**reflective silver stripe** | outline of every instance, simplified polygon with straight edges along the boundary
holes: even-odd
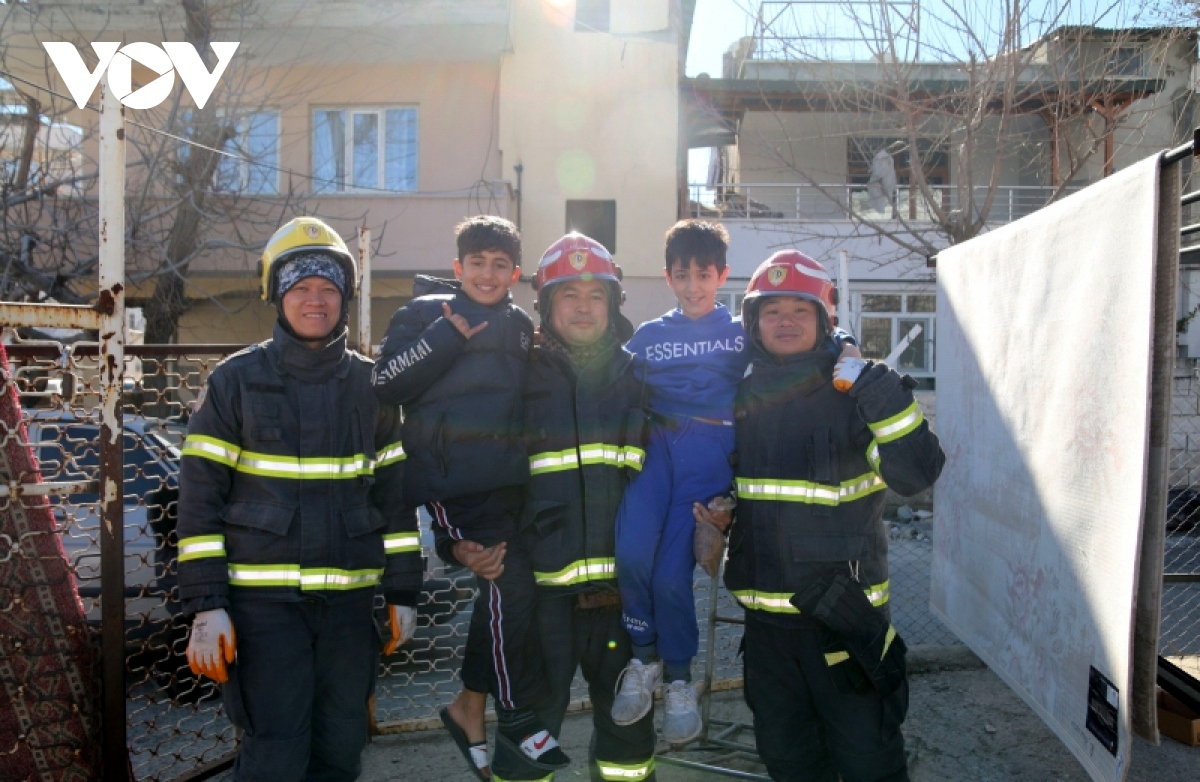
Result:
[[[188,435],[181,450],[182,456],[193,456],[209,459],[233,467],[237,463],[241,450],[238,446],[222,440],[202,435]]]
[[[382,569],[348,570],[333,568],[301,568],[295,565],[256,565],[230,564],[228,568],[230,584],[234,586],[257,587],[294,586],[306,591],[327,590],[344,590],[375,586],[381,581]]]
[[[373,466],[363,453],[348,457],[309,457],[301,458],[249,452],[243,452],[238,462],[237,471],[263,476],[299,479],[327,479],[350,478],[373,473]]]
[[[381,581],[382,569],[358,570],[351,571],[331,568],[301,569],[300,581],[302,590],[345,590],[377,585]]]
[[[776,613],[788,613],[797,614],[801,612],[789,601],[794,593],[778,593],[762,592],[752,589],[748,590],[735,590],[730,593],[746,608]],[[880,607],[890,600],[890,581],[886,581],[881,584],[873,585],[863,591],[874,607]]]
[[[741,477],[736,478],[738,496],[743,499],[766,501],[781,501],[834,506],[844,502],[850,502],[888,488],[881,478],[872,472],[847,480],[836,486],[800,480],[760,479]]]
[[[890,579],[880,584],[873,585],[864,591],[873,606],[879,607],[886,603],[890,600]]]
[[[563,569],[553,572],[534,572],[536,584],[544,586],[564,586],[579,583],[597,578],[614,578],[616,570],[615,558],[593,558],[573,562]]]
[[[623,447],[606,443],[581,444],[577,449],[567,449],[560,451],[540,452],[530,456],[530,474],[539,474],[577,468],[580,464],[585,465],[607,464],[619,467],[627,465],[639,471],[644,460],[644,450],[629,446]]]
[[[880,422],[868,424],[879,444],[891,442],[915,430],[925,418],[915,399],[905,410]]]
[[[385,553],[390,554],[421,551],[419,533],[415,532],[404,532],[384,535],[383,538]]]
[[[207,535],[184,538],[179,541],[178,552],[178,561],[184,562],[198,559],[225,556],[225,537],[221,535]]]
[[[629,780],[636,782],[646,779],[655,769],[655,760],[652,758],[646,762],[630,764],[622,764],[596,759],[596,764],[603,780]]]
[[[880,467],[880,456],[878,446],[878,441],[872,440],[868,448],[866,456],[868,461],[872,468],[877,473],[879,473]]]
[[[404,460],[406,456],[401,443],[394,443],[386,447],[374,462],[361,453],[346,457],[296,457],[244,451],[232,443],[201,435],[188,435],[181,453],[186,456],[196,456],[212,460],[248,474],[289,479],[341,479],[373,474],[376,467],[385,466]]]
[[[386,447],[382,452],[377,455],[377,459],[375,463],[375,467],[383,467],[406,459],[406,454],[401,443],[397,442]]]
[[[544,452],[535,454],[530,457],[530,474],[537,474],[575,468],[578,464],[578,457],[574,448],[557,452]]]
[[[735,590],[730,593],[747,609],[761,610],[767,612],[776,613],[799,614],[799,610],[789,602],[793,593],[774,593],[760,592],[756,590]]]

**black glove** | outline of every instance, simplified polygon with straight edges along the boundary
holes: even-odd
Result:
[[[855,399],[865,419],[870,423],[881,421],[901,412],[911,404],[913,400],[911,389],[916,387],[916,381],[906,375],[902,376],[882,362],[869,362],[847,393]]]
[[[853,661],[861,666],[882,698],[886,698],[900,688],[906,677],[906,646],[893,628],[883,612],[874,608],[864,592],[861,584],[851,579],[844,573],[838,572],[830,578],[817,581],[792,597],[790,602],[805,615],[827,627],[844,642]]]

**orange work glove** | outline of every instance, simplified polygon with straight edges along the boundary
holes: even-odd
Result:
[[[412,607],[392,604],[387,606],[388,612],[388,622],[390,637],[384,645],[383,652],[384,656],[393,654],[398,647],[406,643],[412,638],[416,624],[416,609]]]
[[[233,626],[227,612],[222,608],[197,613],[194,620],[187,650],[187,656],[190,668],[195,674],[205,676],[219,683],[228,681],[227,664],[234,662],[236,655],[236,638]]]

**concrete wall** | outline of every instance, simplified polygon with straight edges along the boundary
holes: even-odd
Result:
[[[679,64],[676,34],[670,29],[669,0],[613,0],[609,34],[574,31],[574,2],[544,3],[537,0],[512,0],[512,50],[502,61],[499,136],[503,175],[511,178],[514,165],[523,165],[522,228],[528,259],[526,272],[531,272],[543,249],[564,234],[566,199],[616,200],[616,258],[626,272],[629,310],[636,321],[666,309],[649,280],[660,277],[663,236],[677,215],[676,162],[679,154],[678,111]]]

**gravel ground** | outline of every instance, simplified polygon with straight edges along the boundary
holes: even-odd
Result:
[[[915,672],[911,679],[911,706],[904,732],[917,755],[910,774],[913,782],[1087,782],[1089,776],[1068,750],[1017,695],[967,651],[960,649],[914,654]],[[403,779],[412,782],[470,778],[455,747],[442,730],[376,737],[365,752],[363,782]],[[1200,751],[1165,738],[1158,747],[1136,738],[1127,779],[1131,782],[1193,782],[1200,777]],[[556,776],[556,780],[587,780],[588,774],[585,762],[590,734],[590,712],[569,715],[561,738],[566,752],[577,762]],[[738,690],[713,694],[713,717],[749,723],[750,715]],[[658,763],[658,777],[661,782],[718,779],[710,773]],[[763,775],[763,767],[747,760],[726,765]],[[695,751],[670,754],[677,759],[704,760],[708,754]],[[752,734],[745,732],[742,740],[752,742]]]

